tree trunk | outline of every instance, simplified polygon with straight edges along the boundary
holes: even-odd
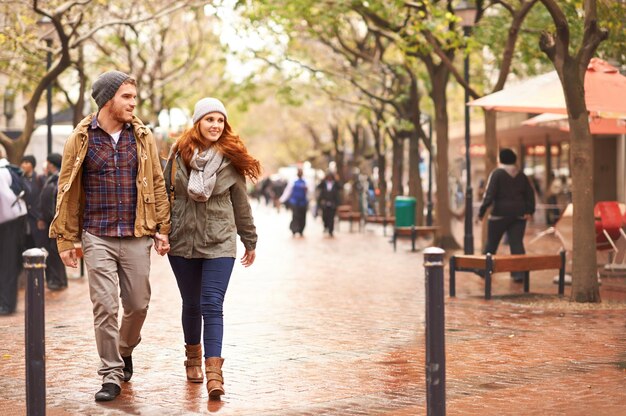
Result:
[[[403,194],[402,185],[403,164],[404,144],[404,140],[396,137],[397,138],[393,138],[392,151],[392,183],[390,199],[390,208],[392,215],[395,215],[395,197]]]
[[[570,130],[570,169],[572,176],[573,227],[572,280],[572,291],[571,300],[578,302],[601,302],[597,277],[597,269],[595,239],[593,183],[593,139],[590,133],[589,123],[584,98],[583,79],[579,76],[577,64],[570,61],[569,65],[565,64],[560,75],[563,83],[567,105]]]
[[[424,225],[424,196],[420,172],[419,138],[416,134],[412,134],[409,139],[409,160],[408,179],[409,195],[416,198],[415,217],[415,225]]]
[[[484,110],[485,128],[485,146],[486,152],[484,157],[485,171],[485,177],[481,179],[485,180],[485,186],[489,174],[497,167],[498,159],[497,124],[497,113],[494,111]],[[483,221],[481,224],[481,253],[485,246],[487,237],[487,221]],[[473,187],[476,191],[475,198],[480,201],[481,199],[478,194],[478,187]],[[521,157],[519,159],[521,162]]]
[[[431,96],[433,100],[435,111],[435,127],[437,147],[436,160],[436,202],[435,206],[436,218],[436,223],[439,227],[438,238],[436,244],[443,249],[455,250],[460,248],[452,233],[451,226],[451,214],[449,196],[449,187],[448,182],[449,172],[448,153],[449,149],[447,101],[445,89],[447,82],[447,77],[436,77],[431,77],[433,83],[432,86]]]

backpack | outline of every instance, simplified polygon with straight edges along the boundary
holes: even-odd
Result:
[[[299,179],[295,181],[288,201],[291,206],[297,206],[301,207],[307,205],[307,187],[306,183],[303,179]]]
[[[11,176],[11,183],[10,187],[14,194],[20,199],[24,200],[30,197],[31,189],[31,185],[24,176],[22,169],[15,165],[9,164],[5,166],[9,172]]]

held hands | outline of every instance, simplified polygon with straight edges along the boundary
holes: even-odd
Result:
[[[254,261],[256,256],[255,254],[255,250],[246,250],[242,258],[241,259],[241,263],[244,267],[248,267],[253,264]]]
[[[60,256],[64,264],[65,265],[72,268],[77,268],[78,264],[77,255],[76,249],[71,249],[69,250],[63,251],[59,253]]]
[[[153,237],[154,241],[154,246],[155,250],[159,255],[163,256],[169,252],[170,248],[169,239],[168,240],[168,235],[164,234],[161,234],[157,232]]]

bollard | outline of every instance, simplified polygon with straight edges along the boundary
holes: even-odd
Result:
[[[46,266],[46,259],[48,254],[44,249],[33,248],[23,252],[24,267],[27,272],[26,305],[25,325],[26,363],[26,389],[27,415],[32,416],[45,415],[46,406],[45,397],[45,353],[44,286],[44,278]]]
[[[426,323],[426,362],[427,416],[445,416],[445,328],[443,270],[443,262],[444,250],[436,247],[430,247],[424,250],[425,286],[425,299],[426,309],[425,313]]]

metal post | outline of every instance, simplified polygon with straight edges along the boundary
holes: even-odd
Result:
[[[427,201],[427,205],[426,226],[432,226],[433,222],[432,213],[433,208],[432,195],[432,171],[433,153],[432,130],[432,119],[429,115],[428,120],[428,135],[430,147],[429,152],[429,160],[428,183]]]
[[[473,201],[471,181],[471,169],[470,146],[470,110],[468,105],[469,99],[469,88],[465,88],[465,97],[464,101],[465,105],[465,130],[466,174],[466,190],[465,213],[465,219],[464,254],[474,254],[473,222]],[[464,80],[467,86],[469,86],[469,54],[466,54],[464,61]],[[471,33],[471,26],[463,27],[465,38],[469,37]]]
[[[426,319],[426,358],[427,416],[445,416],[445,327],[443,271],[443,262],[444,250],[436,247],[430,247],[424,250],[425,288],[426,297],[425,301],[426,307],[425,315]]]
[[[47,121],[47,153],[48,155],[52,153],[52,126],[53,122],[52,119],[52,83],[50,83],[47,88],[47,115],[46,119]],[[47,49],[48,47],[46,62],[46,70],[49,71],[51,67],[52,61],[52,54],[51,50],[52,44],[52,39],[46,39]]]
[[[44,278],[46,266],[46,259],[48,254],[44,249],[32,248],[23,253],[24,267],[27,272],[26,303],[25,328],[26,362],[26,389],[27,415],[32,416],[45,415],[46,405],[45,396],[45,329],[44,298]]]

